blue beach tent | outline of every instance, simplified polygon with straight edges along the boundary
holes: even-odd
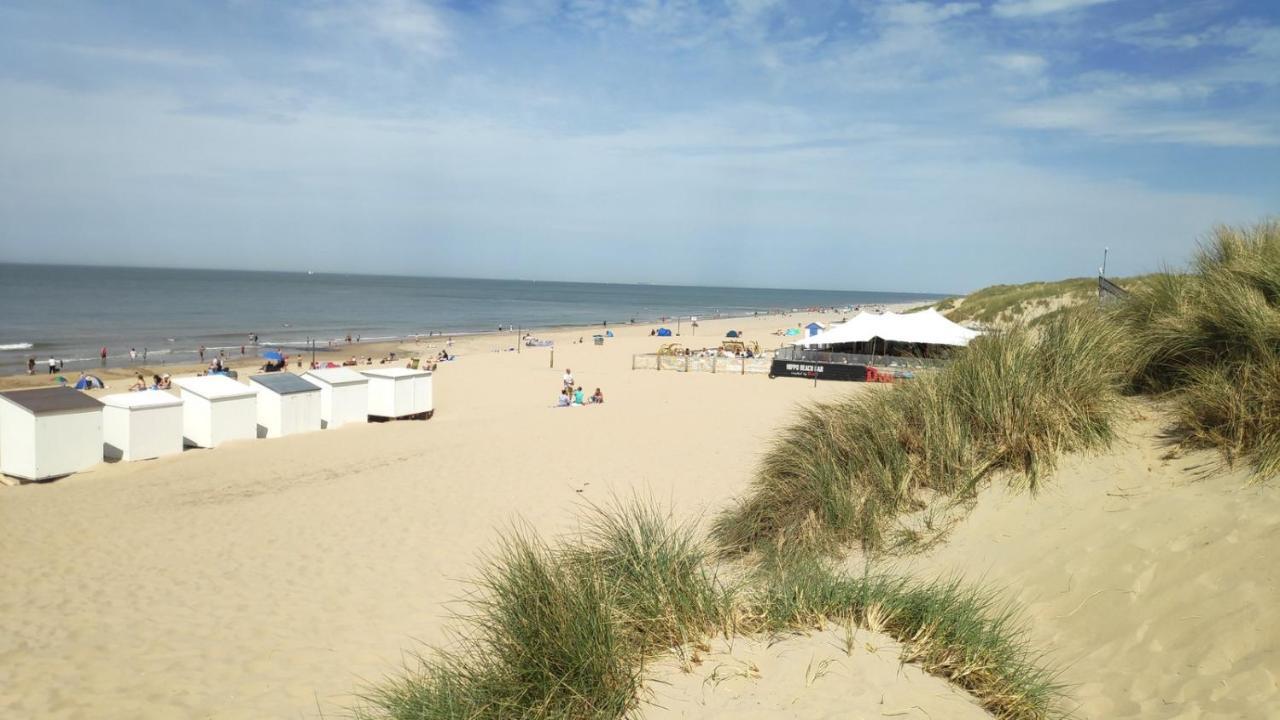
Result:
[[[283,356],[280,352],[276,351],[265,351],[260,355],[265,359],[279,362],[284,360]]]
[[[672,336],[672,332],[667,328],[659,328],[657,331],[657,336],[667,337]]]

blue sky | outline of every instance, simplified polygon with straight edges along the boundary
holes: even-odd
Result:
[[[970,2],[613,2],[543,1],[477,3],[376,0],[81,3],[0,1],[0,259],[11,260],[847,289],[959,291],[994,283],[1088,275],[1110,246],[1109,273],[1127,274],[1180,265],[1213,224],[1256,222],[1280,209],[1280,3],[1259,1],[981,0]]]

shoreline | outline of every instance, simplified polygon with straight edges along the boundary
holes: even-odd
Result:
[[[245,354],[226,353],[224,360],[226,367],[239,373],[262,366],[261,352],[279,348],[289,359],[289,370],[307,369],[306,361],[300,369],[296,362],[299,356],[309,359],[313,351],[309,345],[294,343],[246,344],[242,345],[206,347],[205,361],[200,361],[195,350],[180,356],[150,352],[145,362],[140,352],[137,361],[130,361],[128,353],[108,355],[105,365],[96,358],[68,360],[60,371],[48,373],[46,359],[37,355],[34,375],[0,367],[0,391],[45,386],[53,383],[53,378],[65,377],[70,385],[82,373],[101,377],[111,391],[120,391],[115,385],[123,381],[132,382],[135,373],[141,372],[149,381],[153,374],[187,374],[203,372],[220,351],[244,348]],[[563,324],[517,328],[513,330],[473,330],[464,332],[416,334],[392,337],[363,338],[349,342],[336,338],[336,344],[315,344],[314,355],[317,362],[341,362],[352,356],[377,360],[395,352],[399,362],[402,350],[428,350],[440,347],[450,339],[470,351],[475,342],[510,335],[514,336],[511,348],[521,345],[520,338],[527,333],[572,333],[595,334],[610,330],[672,324],[674,315],[617,324],[612,321],[587,325]],[[770,318],[786,318],[802,314],[825,316],[842,313],[843,308],[822,307],[771,311],[752,314],[717,314],[698,317],[700,322]],[[937,302],[942,298],[924,298],[918,301],[902,303],[878,303],[866,306],[891,311],[901,311]],[[172,361],[154,362],[157,356],[176,359]],[[681,316],[682,325],[688,325],[688,316]]]

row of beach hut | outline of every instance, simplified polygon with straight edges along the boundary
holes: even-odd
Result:
[[[98,399],[69,388],[48,388],[0,392],[0,475],[31,481],[46,480],[82,471],[105,459],[129,461],[149,459],[180,452],[187,446],[211,448],[231,440],[278,437],[373,420],[429,417],[433,414],[432,373],[408,368],[382,368],[357,371],[346,368],[314,369],[300,376],[284,372],[251,376],[248,386],[221,374],[173,379],[180,395],[158,390],[113,394]]]

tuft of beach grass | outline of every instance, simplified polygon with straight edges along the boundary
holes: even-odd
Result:
[[[892,387],[854,394],[839,401],[805,408],[772,444],[752,481],[747,496],[715,520],[712,535],[728,554],[743,553],[778,544],[802,544],[832,551],[852,541],[872,550],[886,545],[886,530],[895,517],[924,507],[920,496],[967,497],[991,473],[1006,470],[1015,481],[1033,490],[1062,452],[1104,447],[1113,439],[1120,387],[1131,372],[1127,340],[1117,325],[1093,311],[1062,314],[1034,329],[1017,327],[978,338],[941,370]]]
[[[1280,221],[1268,221],[1249,227],[1218,226],[1198,251],[1189,272],[1157,275],[1113,311],[1114,319],[1131,336],[1135,367],[1131,383],[1136,391],[1166,395],[1173,400],[1176,419],[1175,431],[1188,444],[1219,449],[1228,462],[1244,459],[1251,463],[1257,478],[1271,478],[1280,472]]]
[[[634,715],[644,695],[644,665],[659,654],[701,644],[711,636],[808,630],[837,617],[887,634],[904,644],[903,662],[913,662],[969,690],[996,717],[1014,720],[1061,718],[1064,691],[1030,648],[1012,610],[989,594],[952,580],[925,584],[882,575],[848,576],[814,555],[795,553],[784,561],[742,570],[736,583],[725,581],[691,525],[679,523],[652,502],[634,500],[589,510],[581,532],[553,545],[522,529],[505,534],[498,551],[487,559],[461,613],[454,645],[417,655],[413,666],[367,690],[355,715],[366,720],[425,720],[499,718],[619,718]]]

